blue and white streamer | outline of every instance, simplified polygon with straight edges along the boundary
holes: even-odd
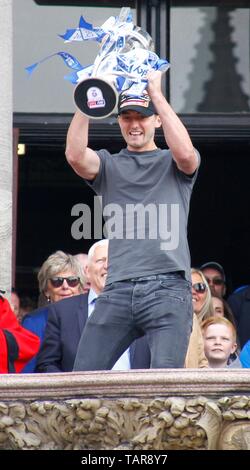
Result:
[[[154,52],[147,47],[152,40],[149,35],[133,24],[130,8],[122,8],[118,17],[112,16],[106,20],[104,24],[100,27],[95,27],[81,16],[77,28],[73,28],[67,29],[65,33],[59,36],[65,43],[94,40],[100,43],[100,50],[93,64],[84,66],[72,55],[67,52],[62,51],[54,53],[27,67],[26,70],[30,76],[39,65],[55,56],[61,57],[67,67],[73,70],[71,74],[64,76],[64,79],[75,85],[84,79],[90,77],[95,77],[106,78],[114,83],[118,92],[126,90],[127,93],[140,95],[147,86],[147,74],[150,69],[159,70],[165,72],[170,66],[167,60],[160,59]]]
[[[83,69],[84,68],[77,59],[70,54],[62,51],[63,52],[58,52],[50,55],[31,65],[27,67],[26,68],[26,72],[27,71],[29,75],[31,75],[38,65],[42,63],[55,56],[58,56],[62,58],[66,66],[72,69],[79,71]]]

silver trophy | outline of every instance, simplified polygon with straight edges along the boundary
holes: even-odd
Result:
[[[135,26],[132,22],[129,8],[122,8],[118,18],[111,17],[103,26],[107,31],[103,38],[100,51],[97,56],[91,69],[90,76],[80,81],[76,87],[74,93],[74,97],[75,103],[81,112],[93,119],[102,119],[114,113],[116,109],[120,92],[125,92],[132,95],[140,95],[147,86],[146,75],[150,69],[154,69],[164,71],[168,70],[169,64],[166,60],[162,60],[153,52],[154,46],[151,36],[145,31],[139,27]]]

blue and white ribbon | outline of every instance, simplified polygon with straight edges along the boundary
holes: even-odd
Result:
[[[26,68],[26,72],[27,71],[29,75],[31,75],[38,65],[42,63],[55,56],[58,56],[62,58],[66,66],[72,69],[79,71],[83,69],[84,68],[77,59],[70,54],[62,51],[63,52],[58,52],[50,55],[31,65],[27,67]]]
[[[67,29],[65,33],[58,36],[67,43],[92,40],[100,43],[100,50],[93,64],[84,66],[73,56],[67,52],[60,51],[50,55],[31,65],[25,68],[30,76],[38,66],[45,61],[55,56],[61,57],[67,67],[74,71],[70,74],[63,77],[74,85],[88,77],[95,77],[106,78],[112,81],[119,92],[130,89],[131,94],[141,94],[147,85],[146,75],[150,69],[159,70],[165,72],[170,66],[167,60],[161,59],[147,47],[151,39],[149,35],[141,30],[133,24],[130,8],[122,8],[118,17],[112,16],[106,20],[104,24],[100,27],[95,27],[81,16],[77,28]]]

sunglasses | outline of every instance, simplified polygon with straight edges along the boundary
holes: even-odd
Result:
[[[193,284],[192,287],[197,293],[204,293],[206,290],[206,285],[203,283],[200,282]]]
[[[224,280],[220,278],[207,278],[206,276],[206,279],[209,285],[210,284],[211,284],[219,286],[224,284]]]
[[[69,287],[76,287],[80,282],[80,278],[75,276],[70,276],[68,277],[57,277],[51,278],[49,279],[53,287],[58,288],[62,286],[65,279]]]

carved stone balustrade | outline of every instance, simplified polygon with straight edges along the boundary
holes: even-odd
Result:
[[[250,372],[246,369],[201,370],[195,369],[167,369],[165,370],[154,370],[119,372],[115,371],[55,374],[12,374],[0,376],[0,449],[37,449],[120,450],[161,450],[184,449],[198,450],[215,449],[250,449]]]

